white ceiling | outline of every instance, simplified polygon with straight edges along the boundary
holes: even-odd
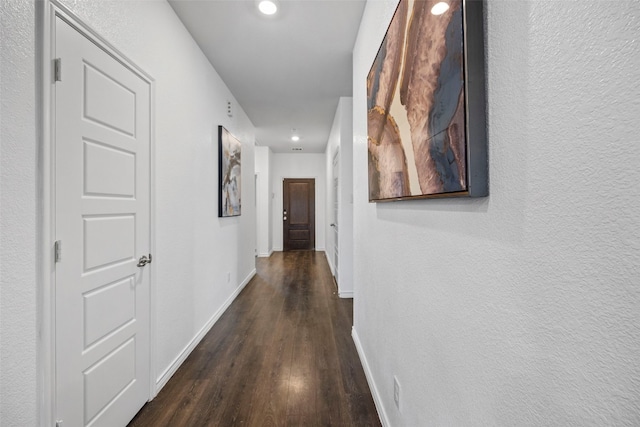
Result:
[[[275,152],[292,152],[292,147],[302,147],[305,152],[324,153],[331,128],[339,97],[352,95],[352,51],[366,0],[280,0],[277,15],[269,17],[259,14],[255,0],[169,0],[170,4],[243,108],[256,128],[257,145],[270,147]],[[291,141],[292,129],[296,129],[302,138],[297,144]]]

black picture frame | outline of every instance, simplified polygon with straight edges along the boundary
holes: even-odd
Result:
[[[218,126],[218,172],[219,170],[218,213],[218,217],[232,217],[241,215],[241,150],[242,146],[241,142],[222,126]]]
[[[483,17],[483,0],[448,0],[449,10],[439,15],[432,12],[433,8],[441,0],[416,0],[411,8],[408,0],[400,0],[367,78],[367,105],[369,202],[379,202],[427,198],[458,197],[483,197],[489,195],[486,120],[485,60]]]

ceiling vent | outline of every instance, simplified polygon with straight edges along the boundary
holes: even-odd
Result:
[[[290,150],[295,151],[303,151],[303,148],[301,147],[292,147],[292,149]]]

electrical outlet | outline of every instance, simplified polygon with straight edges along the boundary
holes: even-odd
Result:
[[[400,411],[400,385],[396,376],[394,376],[394,401],[396,406]]]
[[[227,283],[230,283],[230,272],[227,272],[226,275]]]

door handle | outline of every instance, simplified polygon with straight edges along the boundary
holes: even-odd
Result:
[[[143,267],[146,265],[151,263],[152,261],[152,256],[150,253],[148,257],[144,255],[140,258],[137,264],[138,267]]]

